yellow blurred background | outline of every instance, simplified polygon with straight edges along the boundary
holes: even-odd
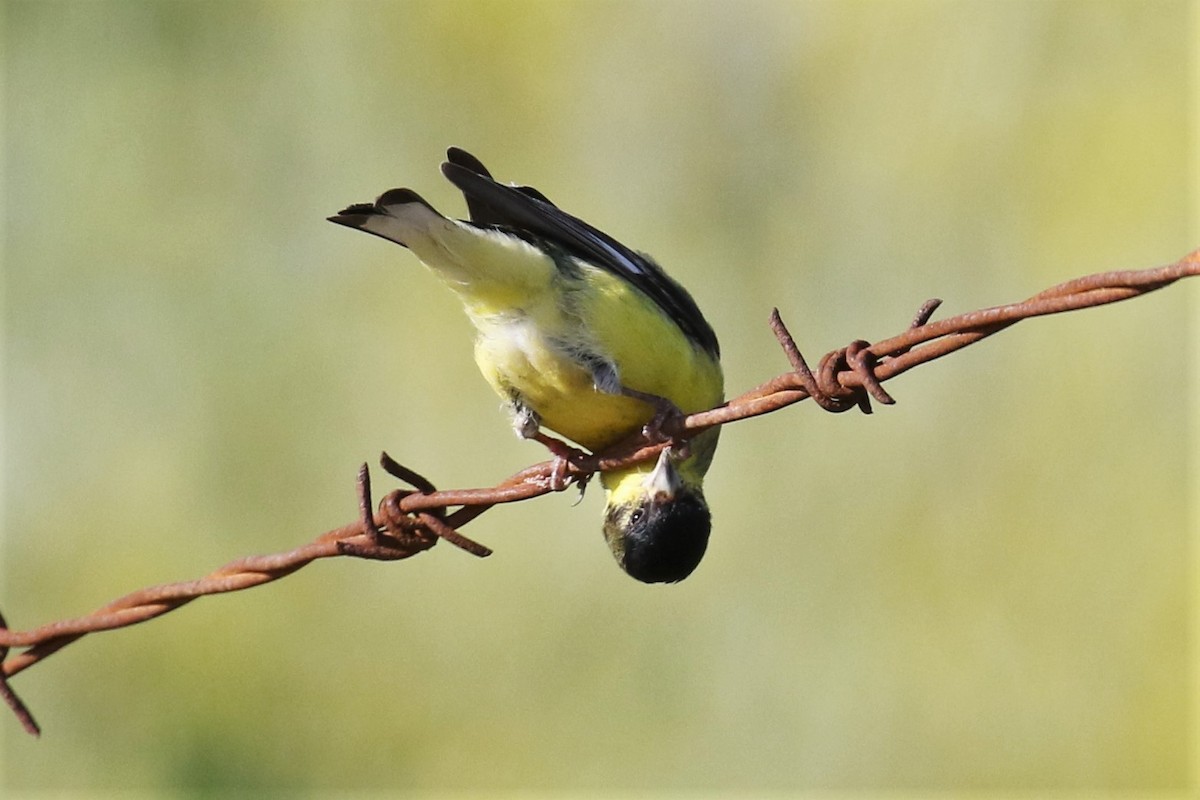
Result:
[[[721,337],[731,395],[786,368],[765,323],[778,305],[806,355],[898,332],[928,296],[945,298],[944,315],[1014,300],[1083,273],[1166,264],[1200,244],[1194,196],[1196,5],[1188,2],[512,2],[4,2],[3,534],[0,607],[15,629],[79,614],[143,585],[194,577],[240,555],[287,549],[355,518],[354,471],[384,448],[446,487],[488,485],[545,455],[515,438],[471,360],[469,327],[450,296],[404,250],[326,223],[323,217],[395,186],[411,186],[446,212],[466,213],[437,168],[447,144],[472,150],[502,179],[536,185],[563,207],[657,258],[692,291]],[[821,795],[1186,793],[1197,786],[1197,418],[1197,287],[1179,285],[1127,304],[1030,322],[888,385],[900,403],[869,416],[823,414],[811,403],[727,429],[707,486],[717,525],[705,564],[680,586],[639,586],[613,565],[599,532],[600,495],[561,495],[491,512],[464,531],[497,550],[485,561],[445,546],[403,563],[323,562],[266,588],[201,601],[156,622],[83,640],[14,680],[47,731],[39,742],[0,718],[0,792],[4,797]]]

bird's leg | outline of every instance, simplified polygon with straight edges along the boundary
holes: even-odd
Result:
[[[643,428],[642,433],[650,442],[674,442],[674,437],[664,433],[664,428],[671,427],[676,427],[684,420],[685,415],[674,402],[665,397],[643,392],[625,387],[621,387],[620,394],[646,403],[654,408],[655,414]]]
[[[588,455],[584,452],[569,445],[565,442],[542,432],[539,415],[515,397],[511,400],[514,414],[513,427],[518,437],[539,442],[549,450],[554,457],[550,478],[551,490],[558,491],[565,489],[568,484],[567,475],[570,463],[577,463]]]
[[[547,448],[554,456],[554,461],[550,477],[551,489],[559,492],[568,486],[567,473],[570,464],[579,462],[588,456],[585,452],[574,447],[561,440],[539,431],[531,439],[537,441]]]
[[[668,398],[630,388],[622,384],[616,365],[602,358],[593,358],[590,365],[594,384],[597,391],[632,398],[648,404],[654,409],[655,414],[642,430],[643,436],[653,443],[672,441],[674,437],[663,434],[663,428],[670,426],[677,426],[685,416],[675,403]]]

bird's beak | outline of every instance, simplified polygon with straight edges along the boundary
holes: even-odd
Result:
[[[669,455],[670,447],[662,451],[654,468],[642,484],[649,494],[652,500],[657,502],[673,500],[681,487],[682,481]]]

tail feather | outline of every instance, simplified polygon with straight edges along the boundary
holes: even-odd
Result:
[[[410,207],[415,204],[421,206],[437,217],[442,218],[441,214],[412,189],[396,188],[383,193],[374,203],[361,203],[348,206],[333,216],[327,217],[328,221],[375,235],[406,247],[410,246],[407,240],[421,214],[413,214],[418,210]]]
[[[461,295],[488,296],[496,307],[546,290],[557,272],[554,261],[548,254],[521,238],[476,220],[472,223],[447,219],[410,188],[395,188],[385,192],[373,203],[351,204],[327,220],[343,226],[363,231],[406,247]],[[473,168],[481,180],[491,181],[481,164],[464,153],[462,168]],[[488,211],[467,194],[472,217]],[[502,303],[495,298],[506,297]]]

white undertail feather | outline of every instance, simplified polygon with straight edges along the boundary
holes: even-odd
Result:
[[[368,217],[362,228],[406,246],[428,267],[460,294],[483,295],[472,299],[485,299],[493,291],[526,293],[545,290],[556,272],[553,261],[544,253],[518,238],[498,231],[481,229],[469,224],[444,217],[428,206],[417,201],[384,206],[385,214]]]

